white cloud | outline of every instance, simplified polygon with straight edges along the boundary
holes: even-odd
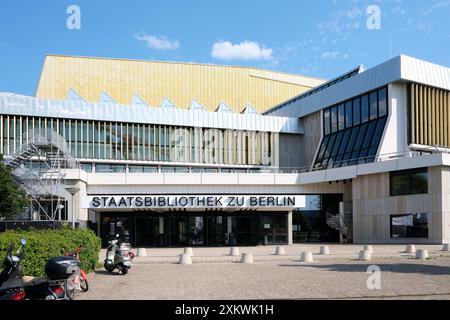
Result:
[[[339,51],[328,51],[321,54],[321,56],[322,59],[346,59],[350,56],[346,53],[342,53]]]
[[[135,38],[140,41],[144,41],[147,45],[150,48],[160,50],[174,50],[179,48],[180,47],[179,42],[178,40],[172,41],[169,40],[166,36],[162,35],[156,36],[150,34],[140,33],[139,33],[134,35]]]
[[[426,8],[422,8],[421,13],[419,13],[423,16],[426,16],[431,14],[432,13],[437,10],[447,8],[449,5],[450,7],[450,0],[432,0]]]
[[[273,50],[265,47],[256,42],[250,41],[245,41],[238,44],[233,44],[228,41],[219,41],[214,43],[212,47],[211,56],[216,59],[223,60],[272,60]]]

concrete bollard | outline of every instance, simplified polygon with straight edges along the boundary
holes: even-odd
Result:
[[[368,250],[364,250],[359,252],[359,257],[357,258],[361,261],[371,261],[371,254]]]
[[[192,257],[191,255],[187,253],[184,253],[179,255],[179,264],[183,264],[184,265],[188,264],[192,264]]]
[[[447,243],[448,244],[444,244],[443,247],[442,251],[446,251],[446,252],[450,251],[450,245]]]
[[[330,255],[330,250],[328,246],[321,246],[320,249],[320,254],[323,255]]]
[[[138,248],[137,252],[137,256],[140,257],[145,257],[147,256],[146,251],[146,249],[144,248]]]
[[[184,253],[186,254],[190,254],[188,255],[194,256],[192,248],[188,247],[186,248],[184,248]]]
[[[415,246],[416,245],[410,244],[406,246],[406,248],[405,252],[409,254],[414,254],[416,253],[416,249]]]
[[[240,262],[242,263],[251,264],[253,263],[253,257],[252,253],[242,253]]]
[[[285,255],[285,248],[282,246],[277,246],[275,251],[275,255]]]
[[[372,245],[365,245],[363,251],[367,251],[371,254],[373,254],[373,249]]]
[[[313,259],[313,254],[310,252],[302,252],[301,255],[301,260],[299,261],[304,262],[311,262],[315,261]]]
[[[417,250],[416,255],[416,259],[425,260],[428,258],[429,258],[428,250]]]
[[[231,246],[229,255],[232,256],[238,256],[240,255],[239,250],[239,248],[237,247],[232,247]]]

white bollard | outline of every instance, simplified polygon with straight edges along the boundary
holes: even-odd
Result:
[[[450,251],[450,246],[447,242],[447,244],[444,244],[443,247],[442,251],[446,251],[446,252]]]
[[[191,255],[187,253],[184,253],[179,255],[179,264],[185,265],[188,264],[192,264],[192,257]]]
[[[301,260],[299,261],[304,262],[311,262],[315,261],[313,259],[313,254],[310,252],[302,252],[301,255]]]
[[[371,261],[371,254],[368,250],[364,250],[359,252],[359,257],[357,258],[361,261]]]
[[[323,255],[330,255],[330,250],[328,246],[321,246],[320,249],[320,254]]]
[[[252,253],[242,253],[241,257],[241,261],[240,261],[241,263],[252,264],[253,262],[253,257]]]
[[[363,251],[367,251],[371,254],[373,254],[373,249],[372,245],[365,245]]]
[[[140,257],[145,257],[147,256],[146,251],[146,249],[144,248],[138,248],[137,252],[137,256]]]
[[[406,250],[405,252],[409,254],[415,254],[416,252],[416,250],[415,245],[411,244],[410,244],[406,246]]]
[[[275,255],[285,255],[285,248],[282,246],[277,246],[275,251]]]
[[[237,247],[232,247],[231,246],[229,255],[232,256],[237,256],[241,255],[239,253],[239,248]]]
[[[428,250],[417,250],[416,255],[416,259],[425,260],[428,258],[429,258]]]
[[[184,253],[187,254],[191,254],[189,255],[194,256],[193,253],[193,252],[192,248],[188,247],[186,248],[184,248]]]

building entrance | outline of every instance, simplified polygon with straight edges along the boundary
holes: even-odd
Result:
[[[116,234],[128,238],[133,246],[154,247],[208,246],[255,245],[286,244],[288,240],[287,229],[287,212],[265,213],[244,212],[236,213],[218,214],[209,212],[177,213],[168,213],[164,214],[151,212],[141,213],[101,213],[99,230],[103,245],[107,246],[107,240]]]

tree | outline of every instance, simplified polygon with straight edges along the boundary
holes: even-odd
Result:
[[[29,205],[29,201],[26,192],[19,187],[14,180],[11,174],[11,169],[3,163],[3,157],[0,153],[0,220],[5,218],[7,219],[11,219],[15,217],[25,209]]]

